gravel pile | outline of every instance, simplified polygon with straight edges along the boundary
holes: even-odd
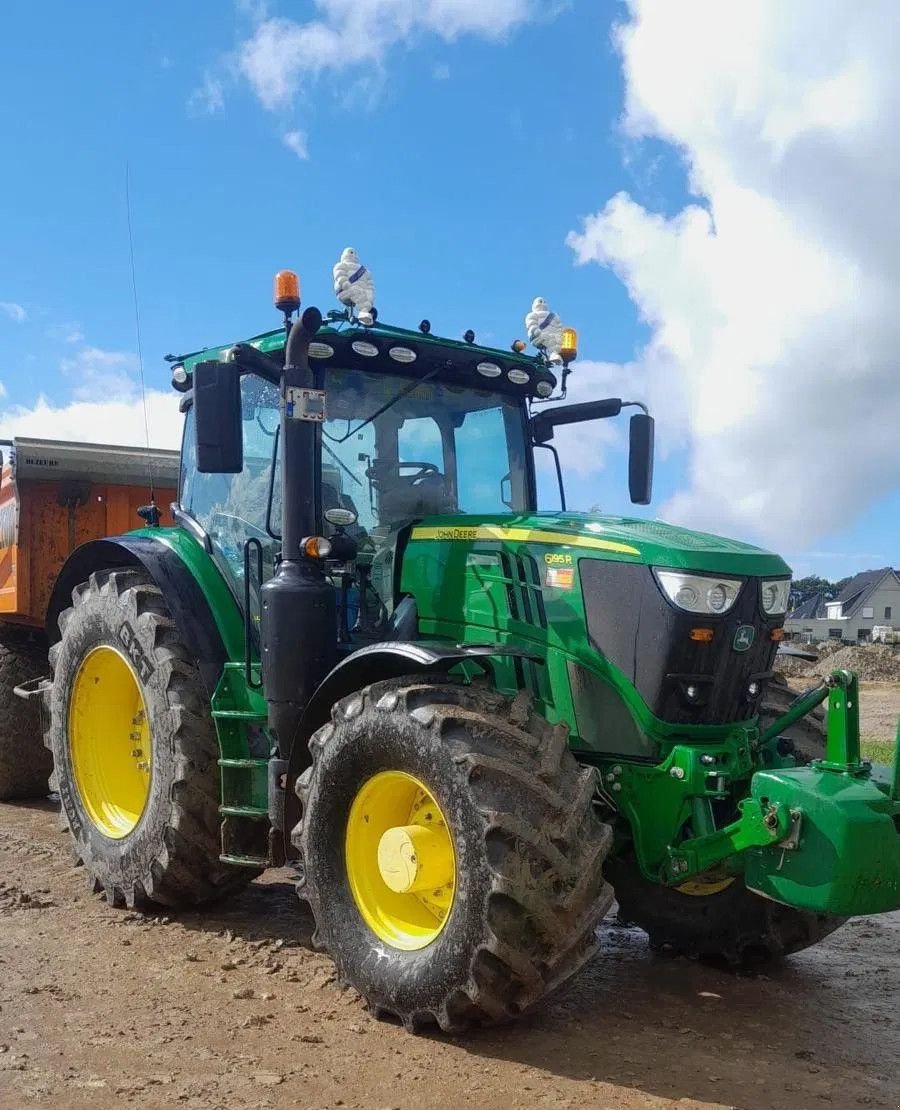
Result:
[[[862,681],[900,681],[900,653],[888,645],[878,644],[856,646],[848,646],[821,658],[813,665],[808,673],[823,676],[829,674],[834,668],[842,668],[856,672]]]
[[[803,650],[818,651],[819,657],[815,663],[782,655],[777,656],[774,668],[786,675],[795,676],[824,677],[839,668],[855,671],[862,681],[889,681],[900,682],[900,652],[888,645],[877,644],[841,646],[836,640],[809,647]]]

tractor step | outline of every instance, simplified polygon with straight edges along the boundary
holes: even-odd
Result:
[[[269,821],[268,809],[264,810],[252,806],[220,805],[219,810],[220,815],[258,821]]]
[[[249,712],[242,709],[216,709],[212,711],[212,715],[215,719],[224,720],[237,720],[249,723],[265,724],[268,719],[268,714],[259,712]]]
[[[264,869],[270,866],[270,862],[267,857],[239,855],[230,855],[222,854],[218,857],[220,861],[234,866],[246,867],[254,869]]]

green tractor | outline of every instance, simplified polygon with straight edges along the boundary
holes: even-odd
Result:
[[[653,521],[568,512],[553,437],[558,426],[614,416],[631,406],[629,480],[632,502],[650,502],[654,423],[642,405],[614,399],[559,405],[577,346],[568,329],[529,357],[521,341],[506,351],[434,336],[427,320],[415,331],[382,325],[374,312],[300,310],[299,283],[286,271],[275,280],[284,326],[246,342],[171,359],[185,424],[175,528],[161,528],[151,505],[142,530],[85,544],[69,556],[48,608],[51,678],[40,683],[57,790],[79,862],[112,905],[185,907],[209,903],[271,867],[292,863],[315,919],[315,938],[376,1015],[451,1031],[510,1019],[534,1006],[596,952],[600,923],[616,898],[621,918],[644,929],[655,947],[732,962],[787,955],[820,941],[851,915],[887,912],[900,906],[900,783],[897,772],[860,759],[856,678],[841,670],[792,702],[772,678],[789,594],[790,568],[777,556],[747,545]],[[534,455],[539,447],[556,459],[562,510],[538,513]],[[810,715],[827,700],[823,728]]]

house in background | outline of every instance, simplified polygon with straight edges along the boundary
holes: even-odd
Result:
[[[830,599],[821,593],[809,598],[786,616],[784,628],[790,639],[813,643],[828,639],[837,639],[850,643],[871,641],[873,626],[889,626],[900,630],[900,575],[889,567],[862,572],[854,576],[837,597]]]

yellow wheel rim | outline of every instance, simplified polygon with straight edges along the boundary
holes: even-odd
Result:
[[[722,877],[720,873],[711,873],[707,875],[700,875],[676,887],[679,892],[694,897],[707,897],[719,893],[727,888],[735,881],[733,876]]]
[[[419,780],[401,771],[384,771],[369,779],[358,792],[349,812],[345,843],[345,861],[349,884],[357,907],[366,924],[379,938],[394,948],[409,951],[424,949],[438,937],[450,916],[456,885],[455,853],[448,823],[432,792]]]
[[[84,808],[94,825],[108,838],[121,839],[133,831],[141,819],[149,797],[152,761],[151,738],[144,698],[135,672],[123,654],[110,645],[93,648],[85,657],[76,672],[69,708],[68,727],[69,750],[75,783]]]

